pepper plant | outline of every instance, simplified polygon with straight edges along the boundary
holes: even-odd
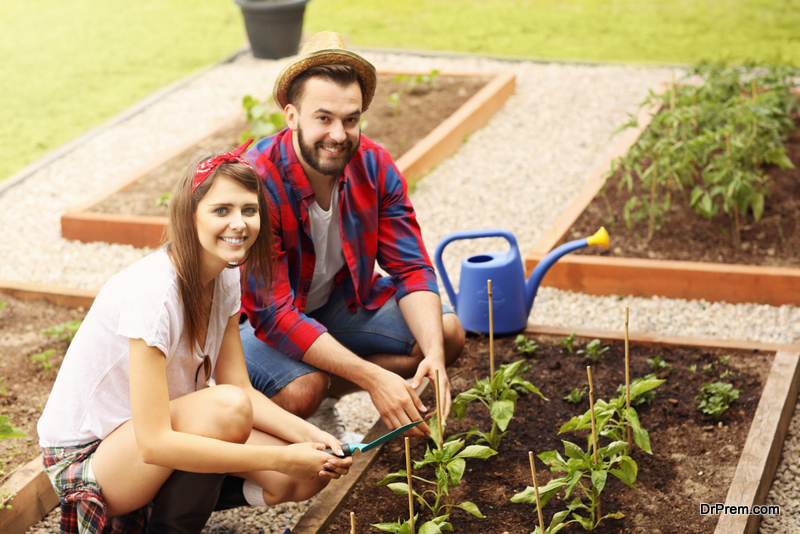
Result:
[[[601,399],[596,400],[594,407],[594,413],[598,434],[617,442],[626,442],[626,430],[629,425],[632,429],[634,442],[643,450],[649,454],[652,454],[649,438],[649,433],[641,425],[634,405],[637,398],[662,384],[666,380],[646,377],[640,381],[634,381],[631,385],[631,407],[627,409],[625,393],[607,402]],[[559,433],[588,429],[592,428],[591,409],[585,413],[572,418],[560,428]]]
[[[718,381],[713,383],[703,383],[701,390],[701,394],[695,398],[700,401],[697,409],[704,413],[712,416],[718,422],[726,410],[727,411],[733,401],[739,397],[741,391],[733,388],[731,383]]]
[[[452,408],[458,419],[463,418],[470,403],[477,400],[481,402],[488,410],[493,423],[491,429],[488,433],[479,430],[476,425],[465,434],[467,439],[475,435],[479,436],[476,443],[487,443],[493,450],[497,451],[501,440],[515,412],[518,395],[532,392],[538,395],[544,400],[548,400],[535,386],[520,376],[531,368],[523,359],[513,363],[501,365],[492,378],[486,378],[478,380],[475,386],[468,390],[457,395],[452,404]]]
[[[484,517],[476,505],[471,502],[453,503],[450,499],[451,490],[459,484],[463,477],[466,467],[466,460],[470,458],[486,459],[498,453],[489,447],[478,445],[465,446],[464,440],[452,436],[443,442],[441,448],[427,446],[423,460],[413,462],[414,471],[430,465],[434,468],[435,481],[412,474],[412,478],[426,485],[428,489],[421,492],[412,489],[412,496],[432,514],[433,519],[421,527],[419,532],[440,532],[433,527],[442,529],[453,508],[462,509],[479,518]],[[376,484],[380,486],[388,486],[395,494],[407,496],[409,491],[408,483],[397,480],[407,480],[407,470],[401,470],[390,474]],[[434,441],[438,440],[438,432],[430,434]],[[390,523],[389,525],[401,525],[398,523]],[[430,427],[436,427],[435,421]],[[428,528],[433,530],[424,530],[429,523]]]
[[[769,185],[762,169],[762,164],[775,164],[785,169],[793,167],[784,146],[788,133],[794,129],[792,113],[800,109],[797,97],[789,91],[797,85],[798,70],[792,67],[756,67],[753,63],[738,67],[709,64],[701,64],[689,70],[684,80],[661,94],[651,93],[641,107],[661,103],[662,109],[626,155],[615,160],[607,176],[617,181],[618,188],[636,192],[624,206],[623,215],[628,228],[646,219],[648,240],[662,224],[675,196],[693,207],[699,215],[709,219],[722,210],[733,220],[733,236],[739,243],[741,220],[749,209],[756,223],[761,218]],[[634,116],[621,129],[638,126]],[[699,77],[701,84],[692,83]]]
[[[562,440],[566,459],[557,451],[547,451],[537,456],[555,472],[565,473],[539,488],[540,503],[543,508],[551,498],[562,489],[566,488],[565,501],[575,494],[574,499],[567,504],[567,508],[555,514],[550,524],[545,530],[545,534],[554,534],[571,523],[578,523],[586,530],[594,530],[604,518],[622,519],[625,515],[621,512],[613,513],[599,517],[600,497],[610,474],[634,489],[638,470],[636,462],[625,453],[629,445],[623,441],[614,441],[607,446],[598,449],[596,461],[591,451],[591,443],[585,452],[580,446],[571,442]],[[511,502],[536,504],[534,487],[529,487],[511,498]],[[537,527],[534,533],[541,533],[541,529]],[[571,513],[572,519],[567,520]]]
[[[602,355],[609,350],[608,346],[601,348],[601,342],[599,339],[595,339],[588,343],[585,349],[578,350],[576,354],[584,354],[586,359],[590,360],[593,363],[597,363]]]
[[[515,339],[515,344],[518,351],[526,357],[530,357],[534,354],[538,347],[538,345],[535,340],[526,338],[524,334],[519,334]]]

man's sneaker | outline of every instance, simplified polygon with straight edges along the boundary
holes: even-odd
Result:
[[[339,399],[331,397],[326,397],[322,402],[317,410],[306,421],[339,439],[343,443],[355,443],[359,442],[363,439],[364,435],[347,430],[335,406]]]

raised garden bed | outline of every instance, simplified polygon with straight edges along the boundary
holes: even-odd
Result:
[[[654,456],[636,450],[633,456],[639,467],[636,492],[615,480],[603,490],[603,513],[621,511],[627,515],[623,520],[605,520],[595,532],[710,532],[732,534],[757,531],[758,516],[700,516],[700,502],[751,505],[764,502],[780,456],[783,440],[797,398],[799,347],[640,335],[631,335],[632,378],[651,372],[644,359],[659,355],[674,366],[651,406],[638,409],[643,428],[649,429]],[[455,533],[530,533],[536,523],[535,506],[510,503],[510,497],[531,485],[527,454],[562,449],[561,438],[585,445],[585,433],[556,434],[561,424],[588,409],[588,394],[577,408],[561,399],[586,381],[586,362],[581,355],[567,355],[557,340],[569,334],[567,329],[531,327],[528,332],[541,346],[529,361],[533,368],[525,376],[551,400],[546,403],[534,396],[522,397],[497,456],[484,460],[467,460],[467,473],[453,494],[455,503],[470,499],[487,517],[480,520],[458,510],[451,515]],[[396,439],[376,454],[360,457],[348,478],[326,489],[292,531],[297,534],[349,532],[349,512],[355,512],[359,532],[378,532],[371,523],[394,521],[409,514],[407,500],[373,484],[389,473],[406,467],[401,441]],[[695,409],[701,383],[712,381],[701,369],[710,362],[720,370],[719,357],[730,354],[729,366],[737,375],[726,379],[744,392],[722,419],[722,427]],[[624,382],[621,335],[609,332],[580,331],[576,347],[595,337],[614,345],[593,368],[596,398],[610,399],[617,385]],[[488,339],[469,338],[464,356],[451,372],[451,382],[457,393],[472,386],[476,378],[488,375]],[[471,405],[464,420],[451,422],[446,434],[465,430],[475,423],[487,430],[490,421],[481,406]],[[495,356],[499,364],[520,359],[511,338],[496,339]],[[546,524],[561,505],[563,491],[544,508]],[[541,486],[556,475],[537,460],[537,478]],[[427,441],[414,439],[411,458],[420,459]],[[561,532],[584,532],[575,524]],[[381,421],[373,431],[376,435],[383,430]],[[695,374],[685,368],[697,364]],[[420,476],[432,477],[432,473],[420,472]]]
[[[0,440],[1,471],[8,474],[0,477],[0,493],[15,495],[10,502],[12,508],[0,510],[0,532],[11,534],[24,532],[58,504],[58,499],[42,469],[42,460],[36,430],[36,425],[51,389],[67,347],[67,342],[39,332],[44,329],[76,320],[82,320],[94,299],[96,292],[26,284],[0,282],[0,301],[7,304],[0,312],[0,394],[0,408],[3,414],[12,417],[10,423],[24,431],[27,438]],[[31,356],[51,349],[55,351],[44,363],[31,362]],[[44,364],[53,365],[48,372]]]
[[[769,199],[762,222],[744,225],[742,236],[744,245],[740,248],[730,245],[730,224],[723,215],[707,221],[691,213],[692,219],[674,201],[669,216],[675,221],[666,223],[649,244],[626,227],[620,215],[616,215],[616,226],[608,228],[611,242],[610,251],[587,250],[564,257],[549,270],[543,281],[543,285],[595,295],[659,296],[676,298],[776,305],[800,304],[800,259],[798,255],[800,228],[796,205],[800,197],[797,187],[800,165],[800,133],[794,132],[787,146],[797,168],[790,171],[768,170],[777,179],[772,194],[782,207],[770,208]],[[599,194],[605,182],[604,176],[614,158],[624,155],[635,142],[658,108],[642,110],[639,119],[640,129],[627,131],[606,160],[602,162],[578,195],[526,255],[525,266],[527,273],[553,248],[564,241],[593,233],[598,225],[607,224],[608,214],[606,200]],[[609,201],[619,212],[626,199],[624,195],[617,198],[615,185],[609,187]],[[674,228],[666,233],[666,227],[671,224]],[[773,235],[773,242],[768,244],[769,234]],[[690,241],[695,235],[698,241]]]
[[[388,103],[388,95],[401,89],[404,83],[391,81],[398,73],[381,73],[373,104],[363,117],[367,122],[365,134],[386,147],[410,185],[456,151],[468,135],[482,127],[514,92],[515,78],[513,74],[474,74],[454,73],[438,74],[433,90],[417,94],[407,91],[401,93],[397,110]],[[138,247],[156,247],[161,241],[166,223],[166,209],[155,207],[155,200],[170,189],[193,155],[201,149],[216,149],[237,144],[239,132],[245,128],[243,114],[237,113],[209,134],[193,139],[178,149],[146,163],[130,175],[83,204],[67,211],[61,219],[63,237],[87,242],[98,241],[128,244]]]

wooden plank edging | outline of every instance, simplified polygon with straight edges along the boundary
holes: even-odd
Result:
[[[0,280],[0,293],[5,293],[19,299],[28,300],[34,300],[43,299],[58,305],[73,308],[78,308],[82,307],[88,309],[92,304],[99,290],[76,289],[59,286],[27,283],[14,281]]]
[[[775,359],[762,391],[762,395],[729,491],[733,491],[736,483],[736,495],[743,495],[745,499],[752,497],[752,503],[762,504],[767,494],[779,460],[788,425],[793,413],[800,379],[800,345],[755,342],[688,337],[633,332],[628,335],[631,342],[643,345],[691,345],[700,347],[772,351],[776,351]],[[353,472],[339,481],[342,487],[328,486],[291,531],[300,534],[321,534],[340,510],[345,496],[363,476],[376,458],[371,458],[357,474]],[[624,342],[624,332],[589,329],[575,329],[528,324],[524,333],[555,336],[566,336],[573,332],[580,338],[595,338],[614,343]],[[754,534],[755,530],[746,530],[735,525],[723,530],[717,529],[716,534]],[[763,440],[771,438],[769,459],[765,460],[759,456],[757,447],[763,447]],[[386,428],[381,419],[367,436],[379,436]],[[742,483],[738,477],[740,471],[749,475],[745,480],[748,484]],[[753,516],[750,520],[757,526],[761,516]],[[358,475],[351,483],[347,480],[354,474]],[[765,397],[767,390],[772,394]],[[750,444],[760,439],[757,444]]]
[[[779,306],[788,304],[800,305],[800,268],[775,267],[600,256],[566,255],[558,260],[545,275],[542,285],[595,295],[612,295],[648,297],[659,296],[675,299],[721,301],[732,303],[752,303]],[[623,156],[638,139],[660,106],[656,105],[641,110],[639,114],[639,127],[631,130],[615,144],[611,154],[600,163],[579,193],[558,217],[553,225],[543,234],[525,257],[525,272],[530,274],[541,259],[565,239],[566,234],[599,192],[605,183],[604,177],[613,159]],[[613,247],[613,230],[610,238]]]
[[[219,130],[238,120],[242,113],[238,113],[222,121],[209,133],[197,136],[179,147],[140,167],[120,181],[82,204],[68,210],[61,217],[62,237],[87,242],[97,241],[126,244],[141,248],[145,247],[156,248],[161,242],[167,222],[166,217],[110,214],[90,212],[93,207],[107,197],[128,187],[147,174]],[[491,80],[457,110],[395,162],[397,167],[410,185],[414,183],[457,150],[463,142],[465,137],[484,126],[515,91],[515,75],[511,73],[455,73],[441,72],[439,76],[486,76]]]
[[[0,485],[1,491],[11,496],[3,501],[11,505],[10,509],[0,510],[0,532],[7,534],[22,534],[39,521],[59,504],[59,499],[43,469],[43,456],[39,455],[10,476],[8,480]]]

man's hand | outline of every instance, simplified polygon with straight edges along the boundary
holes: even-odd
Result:
[[[411,385],[412,389],[417,389],[420,385],[423,378],[427,377],[431,383],[431,386],[435,388],[436,382],[436,371],[439,370],[439,384],[440,408],[442,412],[440,415],[441,421],[444,423],[449,415],[452,401],[451,396],[450,383],[443,361],[444,357],[426,357],[420,364],[415,375],[412,380]],[[433,412],[427,414],[426,419],[432,416]]]
[[[421,401],[412,387],[407,381],[395,373],[381,369],[382,373],[379,380],[375,380],[367,390],[371,397],[372,401],[390,431],[412,422],[422,420],[421,412],[426,413],[428,410]],[[410,437],[423,437],[431,432],[427,424],[423,423],[409,430],[404,434]]]

